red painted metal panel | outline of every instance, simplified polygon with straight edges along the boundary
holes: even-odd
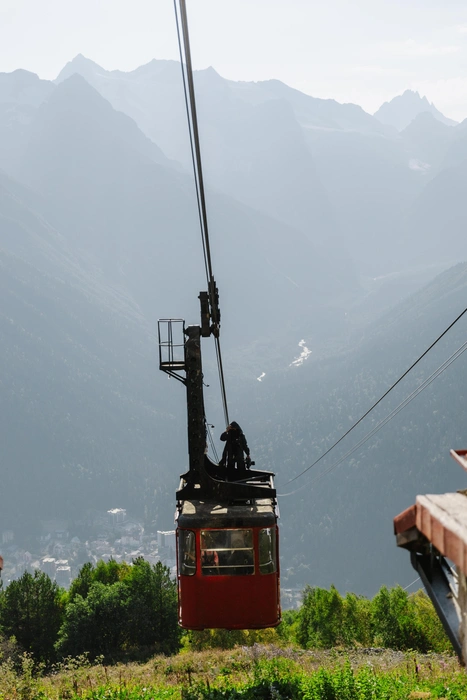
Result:
[[[258,565],[258,531],[262,528],[254,528],[255,573],[251,575],[223,575],[209,576],[201,574],[200,559],[199,530],[195,530],[197,537],[197,573],[191,576],[178,574],[179,606],[179,622],[182,627],[193,629],[215,628],[232,629],[250,629],[272,627],[280,622],[279,564],[277,560],[277,572],[261,575]]]
[[[271,627],[279,623],[278,574],[256,574],[251,576],[181,576],[179,580],[180,601],[179,612],[180,622],[183,627],[195,629],[211,628],[244,629]]]

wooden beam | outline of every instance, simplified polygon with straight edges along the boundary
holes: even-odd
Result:
[[[416,527],[433,545],[442,555],[452,560],[463,574],[467,576],[467,497],[459,493],[446,493],[448,494],[418,495],[416,501]]]

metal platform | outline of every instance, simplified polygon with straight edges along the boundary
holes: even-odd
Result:
[[[420,576],[459,658],[465,666],[467,659],[467,493],[460,491],[455,493],[418,495],[414,504],[394,518],[394,532],[396,536],[397,545],[411,551],[411,563]],[[467,471],[467,450],[451,450],[451,456]]]

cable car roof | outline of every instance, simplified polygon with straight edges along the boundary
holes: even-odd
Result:
[[[191,528],[268,527],[275,525],[277,517],[275,500],[266,498],[248,503],[235,503],[231,505],[191,500],[181,502],[177,514],[178,527]]]

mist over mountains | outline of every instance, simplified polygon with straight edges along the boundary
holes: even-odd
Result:
[[[171,527],[173,490],[187,463],[183,390],[158,372],[157,318],[174,316],[198,323],[197,294],[205,285],[180,66],[176,62],[154,60],[130,73],[107,71],[80,55],[64,67],[54,83],[22,70],[0,75],[0,224],[2,387],[2,507],[0,526],[29,535],[45,517],[80,518],[85,509],[125,506],[161,529]],[[274,80],[257,83],[227,81],[212,68],[194,73],[215,273],[219,285],[223,325],[222,333],[231,413],[243,425],[259,465],[277,472],[280,484],[297,475],[349,427],[457,314],[465,300],[467,244],[466,223],[467,128],[446,118],[424,98],[408,91],[370,116],[358,106],[313,98]],[[291,584],[315,583],[371,593],[381,584],[403,579],[408,566],[391,541],[391,518],[422,489],[445,490],[461,482],[441,471],[448,447],[462,447],[462,358],[375,440],[315,485],[283,500],[283,557],[284,578]],[[205,350],[207,416],[222,430],[212,356]],[[418,373],[419,380],[463,340],[458,330]],[[300,366],[291,366],[302,338],[313,352]]]

